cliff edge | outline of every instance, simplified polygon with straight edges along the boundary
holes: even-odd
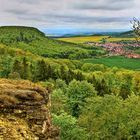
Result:
[[[51,119],[49,109],[49,94],[47,90],[38,85],[32,83],[28,81],[10,80],[4,79],[0,79],[0,140],[57,140],[59,139],[58,134],[59,136],[59,132],[58,129],[51,125]]]

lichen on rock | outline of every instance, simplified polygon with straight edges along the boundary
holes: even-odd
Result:
[[[58,129],[53,126],[52,127],[49,107],[49,94],[47,90],[36,84],[32,83],[28,81],[21,80],[12,80],[0,79],[0,140],[55,140],[60,138],[58,137],[59,133]]]

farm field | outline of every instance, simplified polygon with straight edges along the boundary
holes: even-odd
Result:
[[[107,38],[109,36],[83,36],[81,37],[74,37],[62,38],[58,38],[58,40],[69,42],[75,43],[79,43],[90,42],[98,42],[104,38]]]
[[[99,64],[103,64],[110,67],[115,67],[128,69],[135,70],[140,70],[140,59],[134,59],[128,58],[121,56],[114,56],[110,57],[104,57],[100,58],[86,59],[82,60],[82,62],[88,63]]]
[[[122,40],[130,41],[128,40],[134,41],[136,39],[134,38],[125,38],[115,37],[111,37],[113,38],[109,38],[106,40],[111,42],[114,41],[124,41]]]
[[[62,38],[58,38],[58,40],[69,42],[73,43],[77,43],[92,42],[100,42],[103,38],[107,38],[107,40],[105,41],[115,41],[130,40],[136,40],[133,38],[124,38],[114,37],[108,38],[110,36],[87,36],[83,37],[74,37]]]

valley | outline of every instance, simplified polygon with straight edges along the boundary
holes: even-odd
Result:
[[[140,0],[4,0],[0,0],[0,140],[140,140],[140,13]]]
[[[62,40],[68,42],[76,43],[77,44],[81,44],[87,46],[87,48],[93,49],[96,48],[100,48],[100,50],[104,50],[104,55],[98,57],[98,56],[91,59],[85,59],[81,61],[84,62],[99,64],[102,64],[113,67],[117,66],[115,67],[130,69],[139,70],[140,66],[139,64],[140,60],[140,45],[138,45],[132,33],[133,32],[126,32],[124,33],[120,33],[120,35],[117,33],[116,35],[110,36],[98,35],[100,36],[84,36],[80,37],[58,38],[58,40]]]
[[[117,139],[127,139],[130,137],[133,139],[139,139],[140,137],[139,133],[140,107],[140,60],[139,56],[140,47],[134,39],[134,37],[120,37],[96,36],[96,40],[90,40],[90,37],[82,37],[81,41],[75,42],[71,36],[72,43],[58,38],[50,38],[36,28],[19,26],[5,26],[0,28],[0,106],[2,109],[0,112],[0,124],[2,125],[2,129],[0,129],[0,139],[6,139],[8,138],[7,134],[12,136],[9,137],[18,140],[20,138],[24,140],[28,138],[32,140],[36,138],[42,140],[46,139],[49,140],[72,140]],[[18,127],[12,123],[16,120],[16,124],[21,125]],[[21,109],[24,105],[24,110]],[[113,41],[110,39],[115,38]]]

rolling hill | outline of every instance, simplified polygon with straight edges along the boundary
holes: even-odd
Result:
[[[10,47],[23,49],[25,51],[31,52],[31,53],[39,55],[44,57],[63,58],[75,59],[91,57],[97,54],[95,50],[84,47],[83,45],[71,43],[68,43],[50,38],[46,37],[45,34],[38,30],[38,29],[30,27],[16,26],[3,26],[5,27],[0,27],[0,43],[3,44],[4,44]]]
[[[123,32],[115,36],[118,37],[127,38],[134,37],[135,36],[133,31],[126,31],[128,32]]]
[[[118,56],[104,57],[97,53],[99,47],[70,43],[65,42],[46,37],[42,32],[35,28],[29,27],[0,27],[0,108],[0,139],[15,139],[13,140],[35,139],[46,140],[44,139],[54,140],[59,139],[59,129],[60,131],[60,140],[67,140],[112,139],[140,139],[140,129],[139,125],[140,115],[140,96],[140,72],[139,59],[136,60]],[[109,39],[120,39],[115,37]],[[83,42],[83,37],[79,39]],[[69,60],[71,59],[80,59],[78,60]],[[130,40],[134,38],[126,38]],[[101,57],[93,57],[98,55]],[[33,82],[26,81],[28,80]]]

